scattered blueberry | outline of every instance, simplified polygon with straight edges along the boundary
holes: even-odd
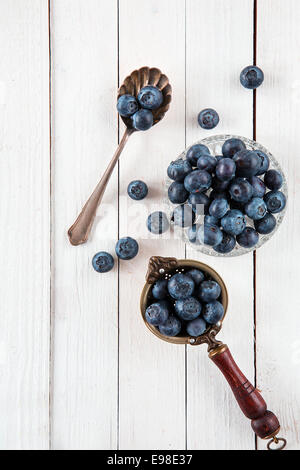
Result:
[[[189,148],[186,154],[186,158],[189,163],[193,166],[197,166],[197,161],[200,156],[204,154],[210,154],[208,147],[202,144],[195,144]]]
[[[249,181],[245,180],[242,178],[236,178],[231,184],[229,190],[232,199],[236,201],[241,203],[245,203],[247,202],[252,198],[253,194],[253,188]]]
[[[168,284],[168,280],[164,279],[158,279],[154,284],[152,290],[152,294],[154,298],[160,300],[165,299],[168,295],[168,287],[167,289]]]
[[[265,194],[266,190],[266,187],[264,183],[261,179],[256,176],[252,176],[249,180],[249,181],[253,188],[253,197],[258,197],[262,198]]]
[[[257,220],[254,222],[255,228],[259,234],[267,234],[271,233],[274,229],[276,225],[276,221],[275,217],[272,214],[268,213],[261,219]]]
[[[223,254],[226,254],[232,251],[234,248],[236,244],[235,236],[228,234],[230,233],[223,232],[223,237],[221,243],[213,248],[216,252]]]
[[[117,103],[117,109],[119,113],[122,117],[129,117],[131,116],[138,111],[138,104],[134,96],[133,96],[129,94],[125,94],[121,96],[120,96]]]
[[[251,248],[256,245],[259,239],[259,236],[256,230],[251,227],[246,227],[241,234],[239,234],[236,238],[238,244],[245,248]]]
[[[237,138],[230,138],[225,141],[222,147],[222,152],[224,157],[232,158],[238,151],[246,149],[246,147],[243,141]]]
[[[171,337],[176,336],[180,333],[181,329],[181,323],[179,319],[177,317],[173,316],[169,316],[169,317],[165,323],[161,325],[159,325],[159,329],[160,333],[166,336],[170,336]]]
[[[233,156],[233,160],[236,165],[236,175],[242,177],[248,178],[255,175],[259,170],[261,165],[261,161],[259,157],[256,152],[249,150],[242,150],[238,152]]]
[[[133,127],[137,130],[143,131],[147,130],[151,128],[153,124],[153,117],[152,112],[146,109],[141,109],[135,113],[132,117],[132,119]]]
[[[145,198],[147,196],[148,192],[148,188],[146,184],[142,181],[138,180],[135,180],[128,184],[127,192],[130,197],[135,200],[141,200]]]
[[[201,301],[206,302],[210,302],[215,300],[218,299],[221,293],[221,289],[219,285],[216,281],[210,280],[206,281],[203,281],[200,285],[198,293],[198,295]]]
[[[170,179],[180,182],[182,182],[187,174],[189,174],[192,170],[192,166],[187,160],[179,159],[178,160],[172,161],[169,166],[167,170],[167,173]]]
[[[263,199],[258,197],[255,197],[245,205],[245,211],[249,218],[253,220],[258,220],[262,218],[266,215],[267,209],[267,208],[266,204]]]
[[[227,212],[229,209],[229,205],[226,199],[222,198],[218,198],[218,199],[213,200],[209,207],[209,214],[214,217],[218,219],[222,218]]]
[[[204,306],[203,317],[206,322],[210,324],[215,324],[223,318],[224,314],[224,310],[223,306],[219,301],[215,300],[213,301],[208,303]]]
[[[283,183],[283,178],[281,174],[277,171],[273,169],[266,171],[264,178],[265,185],[270,189],[272,190],[276,190],[280,189]]]
[[[157,302],[152,304],[147,307],[145,314],[146,319],[149,324],[156,326],[164,324],[168,319],[169,315],[169,313],[168,302],[164,301],[159,301]]]
[[[196,298],[191,296],[186,299],[180,299],[176,300],[175,305],[175,310],[180,319],[187,321],[193,320],[199,316],[201,312],[202,308],[201,304]]]
[[[193,268],[186,272],[186,275],[190,277],[194,280],[195,286],[197,286],[203,281],[205,277],[204,273],[200,270],[195,268]]]
[[[197,166],[199,170],[205,170],[210,173],[212,173],[214,170],[216,166],[217,162],[216,158],[212,156],[207,154],[202,154],[197,161]]]
[[[139,248],[137,241],[130,237],[126,237],[122,238],[117,242],[115,250],[118,257],[123,260],[129,260],[133,258],[137,255]]]
[[[233,209],[229,211],[228,211],[226,215],[221,219],[221,224],[224,231],[228,234],[235,236],[239,235],[244,229],[246,226],[246,219],[242,212],[238,210],[234,209]]]
[[[189,204],[197,215],[202,215],[207,213],[210,204],[210,200],[208,196],[206,194],[202,193],[191,193],[188,198],[188,202]]]
[[[285,208],[286,204],[286,198],[284,194],[280,191],[270,191],[265,195],[264,199],[267,206],[268,211],[272,213],[278,213],[282,211]]]
[[[195,214],[193,210],[190,206],[186,204],[183,204],[176,207],[173,212],[171,220],[173,221],[175,225],[182,227],[189,227],[193,225],[195,218]]]
[[[184,181],[184,185],[187,191],[191,193],[195,193],[202,192],[206,191],[211,185],[212,178],[210,174],[210,173],[204,170],[194,170],[185,177]]]
[[[264,74],[262,70],[258,67],[253,65],[252,66],[248,66],[244,68],[241,72],[240,77],[240,81],[243,87],[244,87],[248,89],[255,89],[261,85],[264,79]]]
[[[215,246],[221,243],[222,239],[222,233],[219,227],[212,225],[205,224],[200,226],[197,233],[197,237],[198,241],[202,244],[211,246]]]
[[[185,299],[193,295],[195,284],[191,277],[181,273],[177,273],[172,276],[168,282],[168,290],[171,297],[175,299]]]
[[[189,322],[188,323],[186,327],[187,332],[190,336],[197,337],[203,334],[205,331],[207,327],[206,328],[206,323],[202,318],[198,318]]]
[[[169,200],[173,203],[179,204],[184,203],[187,199],[189,195],[189,193],[185,188],[184,184],[176,181],[172,182],[168,189],[168,196]]]
[[[165,213],[160,211],[157,211],[150,214],[147,219],[147,227],[150,232],[154,234],[161,234],[167,231],[169,227],[169,222],[167,217]]]
[[[219,122],[219,116],[217,112],[213,109],[209,108],[205,109],[204,109],[199,113],[198,118],[198,122],[201,128],[206,129],[212,129],[216,127]]]
[[[224,158],[220,160],[216,167],[216,175],[219,180],[222,181],[228,182],[230,180],[234,178],[236,170],[236,165],[234,161],[230,158],[225,158],[224,156]]]
[[[257,171],[256,175],[261,175],[265,173],[268,170],[269,166],[269,157],[263,152],[259,150],[256,150],[255,153],[257,154],[260,159],[260,166],[258,172]]]
[[[154,110],[159,108],[163,102],[163,95],[161,91],[156,87],[151,85],[146,85],[148,86],[143,87],[138,94],[138,101],[142,107],[150,110]]]
[[[112,256],[109,253],[102,251],[95,254],[92,260],[92,265],[95,270],[100,273],[104,273],[109,271],[113,268],[114,264],[114,260]]]

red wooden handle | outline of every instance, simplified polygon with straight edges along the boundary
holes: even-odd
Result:
[[[253,386],[239,369],[232,356],[227,345],[222,344],[210,352],[209,356],[222,372],[230,386],[241,409],[247,418],[251,419],[252,430],[261,438],[268,438],[276,435],[280,428],[279,422],[277,418],[272,412],[267,410],[267,406],[261,395]]]

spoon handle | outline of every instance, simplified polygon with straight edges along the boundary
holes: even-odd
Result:
[[[96,187],[84,206],[73,225],[68,229],[68,236],[71,244],[75,246],[85,243],[87,240],[93,224],[97,209],[100,203],[111,175],[122,151],[129,137],[133,132],[133,130],[126,128],[122,138],[106,170]]]

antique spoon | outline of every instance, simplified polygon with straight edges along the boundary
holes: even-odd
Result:
[[[113,170],[128,139],[135,131],[132,125],[131,118],[121,117],[126,126],[123,136],[105,172],[90,197],[87,201],[73,225],[69,228],[68,232],[69,240],[72,245],[79,245],[85,243],[87,240],[93,224],[97,209],[100,203]],[[122,95],[126,93],[137,96],[141,88],[147,85],[157,86],[162,92],[163,96],[163,103],[159,108],[153,111],[153,125],[157,124],[162,119],[169,108],[172,95],[172,90],[167,76],[163,74],[160,70],[156,68],[142,67],[141,69],[133,71],[124,81],[118,91],[118,98]]]

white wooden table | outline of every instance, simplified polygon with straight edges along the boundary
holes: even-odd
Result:
[[[257,0],[257,27],[252,0],[51,0],[0,0],[0,112],[1,244],[0,385],[0,448],[10,449],[264,449],[265,441],[256,442],[248,420],[241,414],[223,377],[207,358],[206,348],[178,347],[157,340],[145,327],[139,314],[139,297],[149,256],[154,254],[199,259],[213,266],[223,277],[229,289],[230,309],[220,337],[228,343],[241,368],[262,392],[270,408],[279,416],[289,449],[300,449],[300,337],[299,259],[300,163],[298,142],[300,123],[300,37],[299,33],[300,5],[298,0]],[[149,211],[162,200],[166,165],[191,143],[214,133],[233,133],[257,139],[277,157],[288,178],[290,200],[285,220],[273,239],[256,253],[225,260],[200,255],[176,240],[140,239],[140,254],[132,261],[119,263],[108,275],[98,275],[91,267],[91,257],[99,250],[113,251],[118,236],[136,236],[134,224],[128,222],[125,209],[129,202],[125,192],[129,181],[140,177],[151,187],[147,203]],[[105,194],[91,241],[79,247],[70,246],[66,232],[110,159],[118,141],[118,121],[115,107],[117,86],[134,69],[144,65],[157,66],[168,75],[173,87],[173,102],[165,120],[147,133],[137,133],[131,138]],[[256,91],[256,106],[251,91],[241,88],[238,75],[243,67],[253,63],[253,56],[265,74],[264,85]],[[221,122],[214,131],[202,131],[197,125],[196,114],[206,106],[218,110]],[[143,225],[147,214],[140,215],[137,203],[130,203],[131,221],[138,217]]]

